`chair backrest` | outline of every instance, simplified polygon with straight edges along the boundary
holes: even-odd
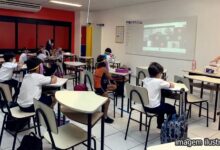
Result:
[[[48,106],[37,100],[34,100],[34,105],[36,113],[36,115],[38,118],[39,123],[46,128],[47,128],[48,132],[52,132],[56,134],[58,133],[58,128],[56,123],[55,114],[53,110],[54,109],[52,109]]]
[[[149,101],[148,92],[146,88],[139,86],[132,85],[128,83],[126,83],[125,86],[126,90],[126,94],[127,96],[130,100],[130,102],[134,101],[136,103],[143,104],[141,105],[145,106],[149,104]]]
[[[174,82],[178,83],[182,83],[186,85],[185,86],[189,89],[190,89],[190,83],[188,78],[186,78],[179,76],[175,75],[174,78]]]
[[[136,85],[139,85],[139,80],[146,78],[148,75],[149,77],[148,69],[146,68],[147,69],[142,68],[138,68],[137,66],[136,71],[136,76],[137,82],[136,80]]]
[[[90,87],[91,90],[94,91],[94,81],[92,72],[89,71],[85,71],[84,80],[84,84],[88,85],[86,84],[89,83]]]
[[[7,103],[13,101],[11,91],[9,85],[7,84],[0,83],[1,94],[2,94],[4,99]]]

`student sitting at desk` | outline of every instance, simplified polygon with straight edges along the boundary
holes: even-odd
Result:
[[[13,79],[12,80],[13,72],[17,67],[20,68],[21,68],[23,64],[21,63],[17,64],[15,61],[15,54],[13,53],[5,53],[3,57],[5,62],[2,65],[0,69],[0,82],[3,83],[7,84],[11,87],[14,88],[15,93],[14,94],[12,98],[13,98],[14,101],[17,97],[19,93],[19,82],[17,80]]]
[[[28,49],[26,48],[25,47],[22,51],[22,53],[19,58],[19,63],[25,63],[28,59]]]
[[[55,98],[53,98],[50,96],[42,95],[42,86],[45,85],[49,84],[53,84],[57,82],[57,77],[55,76],[47,77],[41,74],[40,73],[40,68],[41,60],[37,58],[31,58],[25,63],[27,64],[27,68],[29,73],[25,75],[20,89],[20,93],[19,93],[17,102],[21,110],[21,111],[28,112],[34,112],[34,99],[36,99],[40,101],[49,106],[53,106],[54,103],[55,105]]]
[[[112,50],[110,48],[106,48],[105,51],[106,58],[107,62],[107,66],[108,68],[106,69],[110,69],[110,64],[113,60]]]
[[[163,67],[158,63],[154,62],[152,63],[151,63],[148,69],[148,70],[150,77],[145,77],[147,78],[143,79],[143,87],[147,89],[148,90],[149,102],[148,106],[145,107],[145,110],[150,113],[153,113],[158,114],[157,121],[157,128],[161,129],[162,124],[164,121],[164,114],[166,114],[169,116],[173,115],[171,114],[176,114],[176,112],[175,107],[169,104],[165,103],[161,103],[161,89],[166,88],[170,88],[174,87],[174,84],[161,79],[163,72]]]
[[[95,93],[102,96],[107,97],[108,97],[108,95],[107,91],[114,91],[116,89],[116,85],[114,84],[110,84],[109,80],[110,81],[112,79],[111,76],[106,68],[106,59],[104,55],[100,55],[97,57],[97,61],[96,68],[94,74],[94,83]],[[110,101],[109,99],[105,104],[104,107],[105,122],[108,123],[113,123],[114,120],[110,118],[109,118],[107,114]]]

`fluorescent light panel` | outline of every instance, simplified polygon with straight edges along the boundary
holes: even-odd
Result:
[[[81,7],[83,5],[72,3],[59,1],[57,0],[50,0],[51,3],[53,3],[65,5],[77,7]]]

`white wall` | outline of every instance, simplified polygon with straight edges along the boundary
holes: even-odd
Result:
[[[130,55],[125,53],[125,44],[121,44],[115,43],[115,30],[116,26],[125,25],[126,20],[141,20],[167,18],[173,18],[191,16],[198,16],[197,29],[197,38],[196,43],[195,58],[197,62],[197,68],[203,68],[204,65],[207,65],[210,60],[214,57],[220,54],[220,0],[166,0],[168,1],[153,2],[132,6],[102,11],[94,12],[91,22],[96,23],[104,23],[105,25],[102,30],[102,52],[107,47],[112,47],[113,52],[120,61],[124,64],[131,66],[132,70],[135,71],[135,67],[138,66],[148,65],[151,61],[156,61],[162,64],[166,68],[168,69],[168,75],[170,80],[172,80],[174,74],[183,74],[182,69],[191,69],[191,61],[187,61],[171,59],[160,58],[144,56]]]

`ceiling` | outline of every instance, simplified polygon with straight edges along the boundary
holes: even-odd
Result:
[[[94,11],[109,9],[126,6],[133,5],[146,2],[164,1],[166,0],[91,0],[91,10]],[[73,10],[71,11],[78,10],[86,10],[88,5],[88,1],[90,0],[59,0],[65,2],[70,2],[79,4],[84,5],[80,8],[73,7],[62,5],[54,4],[49,2],[49,0],[33,0],[30,2],[35,3],[40,4],[44,7],[59,9],[68,10]],[[21,1],[29,2],[31,1],[29,0],[18,0]]]

